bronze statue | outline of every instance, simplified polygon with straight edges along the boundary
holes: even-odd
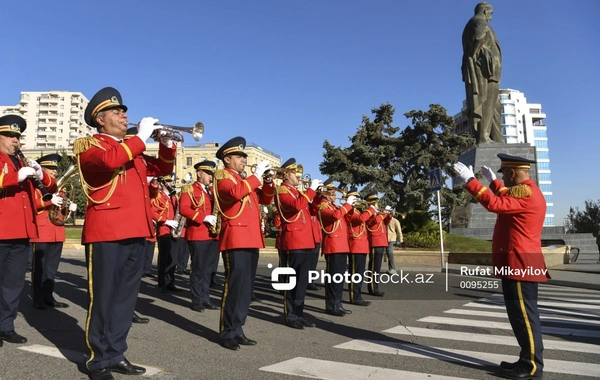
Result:
[[[500,47],[496,36],[489,23],[492,17],[493,10],[491,5],[486,2],[480,2],[475,8],[475,15],[467,22],[462,35],[463,52],[462,67],[462,79],[465,84],[466,91],[467,109],[470,124],[475,129],[477,144],[495,142],[500,143],[504,142],[501,128],[500,111],[499,86],[502,60]]]

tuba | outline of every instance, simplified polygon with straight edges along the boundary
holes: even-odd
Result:
[[[71,204],[75,203],[75,194],[73,185],[69,184],[68,190],[64,191],[63,200],[63,204],[60,206],[52,205],[49,211],[49,219],[51,223],[57,226],[63,226],[66,220],[70,217],[72,212],[69,209]],[[71,177],[77,173],[77,166],[74,157],[69,156],[70,164],[63,174],[56,181],[59,194],[64,187],[65,182]]]

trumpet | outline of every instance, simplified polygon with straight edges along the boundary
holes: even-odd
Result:
[[[74,156],[68,156],[70,161],[70,165],[65,171],[62,176],[55,180],[56,182],[59,193],[62,191],[64,192],[62,206],[57,206],[53,205],[49,211],[48,216],[51,223],[57,226],[63,226],[65,222],[71,215],[70,205],[75,203],[75,195],[74,186],[70,183],[68,190],[64,185],[67,180],[74,175],[78,174]]]
[[[326,196],[324,195],[329,195],[330,190],[333,190],[341,194],[341,197],[336,199],[343,199],[347,198],[348,188],[347,186],[341,189],[339,188],[323,186],[319,186],[317,189],[316,193],[319,195]]]
[[[279,179],[283,179],[285,173],[289,172],[289,169],[279,168],[281,167],[277,167],[269,169],[262,175],[263,179],[271,178],[272,179],[274,178]],[[254,169],[256,168],[257,164],[252,164],[254,165],[250,165],[251,170],[254,174]]]
[[[296,168],[296,177],[298,178],[299,184],[300,185],[301,185],[304,190],[307,190],[310,186],[312,182],[312,179],[310,174],[304,174],[303,170],[303,166],[302,164],[298,164]]]
[[[195,141],[200,141],[203,136],[204,132],[204,124],[199,121],[192,127],[185,127],[163,124],[155,124],[158,125],[162,125],[163,129],[158,129],[153,132],[151,136],[154,140],[158,142],[164,139],[184,143],[184,137],[182,132],[186,133],[190,133]],[[128,123],[128,125],[133,126],[139,127],[139,123]]]

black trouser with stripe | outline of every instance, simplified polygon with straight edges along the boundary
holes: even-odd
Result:
[[[538,294],[538,283],[506,279],[502,279],[502,286],[505,304],[509,320],[516,338],[521,348],[519,359],[519,366],[523,368],[532,375],[541,375],[543,371],[543,347],[540,318],[537,304]]]
[[[86,342],[90,351],[90,355],[86,365],[89,371],[114,365],[125,359],[124,353],[127,349],[126,339],[130,328],[137,299],[144,265],[145,238],[133,238],[117,241],[86,244],[85,248],[88,273],[88,313],[86,323]]]
[[[367,254],[350,254],[350,274],[352,275],[356,273],[360,274],[361,277],[361,281],[356,283],[350,280],[349,289],[349,299],[351,303],[357,301],[362,300],[362,279],[364,275],[366,263],[366,258]]]
[[[175,243],[177,252],[177,269],[181,271],[186,270],[188,265],[188,262],[190,258],[190,248],[187,241],[184,237],[179,237],[181,238],[175,239]]]
[[[286,322],[298,321],[304,319],[303,309],[308,282],[308,272],[310,267],[311,259],[310,255],[311,249],[305,249],[301,250],[292,250],[286,251],[287,261],[287,267],[290,267],[294,269],[296,273],[296,285],[293,289],[284,291],[284,314]],[[286,280],[285,282],[290,282]]]
[[[158,237],[158,248],[159,252],[158,257],[158,284],[159,288],[162,288],[175,286],[175,269],[177,261],[176,239],[175,239],[169,234]]]
[[[50,242],[46,243],[32,243],[33,258],[32,281],[32,297],[34,302],[42,302],[51,303],[54,299],[53,295],[56,275],[59,264],[63,246],[63,242]]]
[[[189,245],[191,253],[191,271],[189,280],[192,299],[192,304],[201,304],[210,302],[210,294],[209,290],[211,279],[211,275],[216,261],[218,264],[219,254],[219,241],[211,239],[202,241],[189,241]]]
[[[326,310],[332,311],[342,309],[342,299],[344,283],[331,281],[326,277],[324,281],[325,288]],[[338,274],[343,275],[346,270],[347,259],[348,253],[336,253],[334,254],[325,254],[326,264],[326,273],[330,274],[333,281],[333,275]]]
[[[223,262],[225,274],[225,284],[222,296],[220,323],[220,328],[219,330],[221,339],[233,339],[237,336],[244,334],[242,327],[245,323],[248,313],[251,300],[252,290],[252,269],[257,267],[259,252],[259,248],[247,248],[224,251],[222,253]]]
[[[379,292],[379,283],[374,280],[375,273],[380,273],[381,269],[382,261],[384,252],[387,247],[372,247],[369,254],[369,259],[368,268],[371,272],[373,279],[368,285],[368,291],[370,294]]]
[[[152,264],[153,261],[156,242],[152,242],[146,239],[145,244],[145,254],[144,269],[143,273],[147,275],[151,274]]]
[[[4,332],[14,330],[14,321],[16,318],[20,295],[24,285],[28,262],[28,256],[31,251],[29,239],[14,239],[12,240],[0,240],[0,332]]]

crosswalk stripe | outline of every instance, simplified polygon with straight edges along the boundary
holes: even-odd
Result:
[[[339,380],[381,380],[398,379],[431,380],[452,380],[469,379],[455,377],[408,371],[390,369],[346,363],[301,357],[298,357],[282,362],[259,368],[263,371],[311,378],[316,379]]]
[[[427,338],[437,338],[458,341],[482,343],[498,345],[514,346],[518,346],[518,342],[514,336],[483,334],[431,329],[409,326],[401,326],[401,325],[383,331],[383,333],[417,336]],[[600,345],[567,341],[544,339],[543,342],[544,346],[544,350],[560,350],[596,354],[600,354]]]
[[[545,291],[538,291],[538,295],[541,296],[551,296],[553,295],[558,296],[579,297],[589,297],[593,295],[600,296],[600,292],[599,292],[595,294],[585,293],[565,292]]]
[[[596,310],[600,309],[600,305],[592,305],[583,303],[561,302],[555,302],[543,301],[538,300],[538,306],[562,307],[568,308],[589,309]],[[499,303],[504,303],[500,298],[483,298],[478,300],[482,302]],[[577,301],[583,301],[578,299]]]
[[[474,320],[455,318],[429,316],[418,320],[420,322],[434,323],[474,327],[491,328],[506,330],[512,330],[510,323],[479,320]],[[545,326],[541,326],[541,330],[543,334],[550,334],[585,337],[600,338],[600,331],[563,328]]]
[[[587,320],[575,318],[569,318],[553,316],[540,315],[540,320],[543,322],[547,322],[573,325],[574,324],[585,326],[591,326],[600,325],[600,320],[593,320],[587,319]],[[507,312],[491,312],[474,310],[456,309],[451,309],[444,311],[444,313],[461,315],[476,316],[498,318],[508,318]]]
[[[481,352],[452,349],[394,342],[366,340],[353,340],[346,343],[340,344],[334,347],[344,349],[366,352],[392,354],[419,358],[434,359],[449,362],[467,363],[485,366],[496,366],[502,361],[507,361],[511,362],[515,360],[514,356]],[[600,377],[600,365],[596,364],[556,360],[544,359],[544,372],[549,372],[587,376]]]
[[[80,352],[70,350],[62,349],[52,346],[48,346],[36,344],[31,345],[18,347],[21,350],[53,357],[62,359],[66,359],[72,362],[79,363],[84,363],[88,356]],[[142,376],[151,376],[163,371],[163,369],[161,368],[143,365],[138,363],[132,363],[133,364],[144,367],[147,371]]]
[[[542,307],[538,307],[540,313],[552,314],[567,315],[574,315],[597,318],[600,317],[600,313],[596,312],[589,311],[581,312],[583,311],[560,310]],[[462,305],[468,307],[482,308],[493,309],[498,309],[505,310],[504,304],[496,303],[493,304],[476,301]]]
[[[556,301],[567,302],[572,303],[570,302],[575,301],[587,304],[600,304],[600,300],[594,299],[574,299],[570,297],[555,297],[557,296],[544,297],[538,296],[538,305],[540,301],[541,300]],[[493,297],[503,297],[503,294],[492,294]],[[565,295],[567,294],[562,294]]]
[[[600,295],[600,291],[591,289],[577,288],[571,287],[567,287],[552,285],[540,285],[538,290],[541,291],[555,291],[572,294],[570,293],[589,293],[593,294]]]

